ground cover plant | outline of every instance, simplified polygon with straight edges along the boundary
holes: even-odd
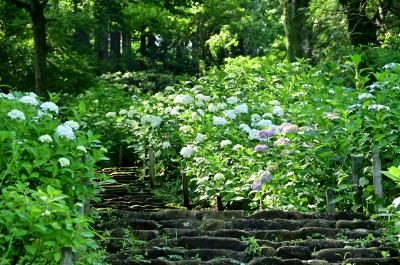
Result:
[[[1,191],[0,196],[0,264],[58,264],[60,260],[62,247],[71,247],[74,252],[83,251],[89,252],[97,246],[93,238],[94,233],[91,227],[91,218],[82,216],[78,209],[82,205],[91,200],[95,200],[95,196],[100,190],[97,183],[108,179],[103,176],[95,174],[94,169],[97,161],[104,159],[105,150],[100,144],[98,136],[87,130],[79,122],[79,117],[59,118],[59,106],[52,101],[44,102],[33,93],[11,92],[7,94],[0,92],[0,172]],[[85,264],[85,256],[81,260]]]

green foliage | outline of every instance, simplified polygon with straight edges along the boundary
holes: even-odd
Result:
[[[71,247],[75,251],[97,247],[90,226],[91,220],[87,217],[82,217],[76,208],[89,200],[95,200],[96,195],[99,191],[98,182],[107,179],[94,173],[95,163],[104,158],[104,153],[96,135],[88,131],[81,130],[77,122],[67,121],[63,124],[58,116],[58,108],[55,104],[48,102],[42,104],[34,94],[22,94],[17,92],[12,94],[0,94],[0,154],[2,158],[0,162],[0,184],[1,188],[0,197],[0,236],[1,264],[58,264],[60,259],[61,247]]]

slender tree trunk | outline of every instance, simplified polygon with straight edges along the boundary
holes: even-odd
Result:
[[[142,56],[146,56],[147,49],[147,45],[146,40],[147,42],[146,36],[145,27],[143,27],[141,28],[140,37],[140,52]]]
[[[106,59],[108,56],[108,35],[105,29],[101,26],[97,30],[95,36],[95,47],[98,59],[101,61]]]
[[[121,55],[121,32],[119,31],[112,31],[110,35],[110,49],[112,60],[114,64],[114,69],[118,71],[119,69],[120,71],[121,61],[120,63]]]
[[[307,11],[309,6],[310,0],[282,0],[282,2],[285,18],[285,32],[286,36],[287,56],[290,61],[295,61],[296,57],[301,58],[311,58],[312,54],[312,34],[311,30],[307,24]]]
[[[131,36],[129,31],[123,31],[122,34],[122,56],[123,70],[128,70],[128,71],[132,70],[132,62],[131,64],[132,56],[132,48],[131,43],[132,41]]]

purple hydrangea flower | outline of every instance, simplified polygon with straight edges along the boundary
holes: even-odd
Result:
[[[258,182],[254,182],[251,187],[252,189],[253,190],[258,191],[262,190],[261,189],[262,184],[261,181],[256,181]]]
[[[266,139],[270,137],[274,136],[275,132],[274,129],[270,129],[266,130],[260,130],[258,133],[258,138],[261,139]]]
[[[255,152],[260,153],[267,151],[268,151],[268,146],[264,145],[257,145],[254,150]]]
[[[262,175],[260,178],[260,182],[262,183],[266,183],[271,181],[272,179],[272,177],[269,173],[268,171],[268,174]]]

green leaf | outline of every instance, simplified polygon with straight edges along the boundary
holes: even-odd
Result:
[[[25,244],[24,247],[27,252],[32,255],[35,255],[36,253],[36,247],[33,245],[31,245]]]
[[[359,65],[361,61],[361,55],[357,54],[355,54],[350,57],[352,61],[355,65]]]
[[[359,179],[359,185],[363,187],[364,186],[368,185],[369,184],[369,180],[364,177],[363,177]]]

